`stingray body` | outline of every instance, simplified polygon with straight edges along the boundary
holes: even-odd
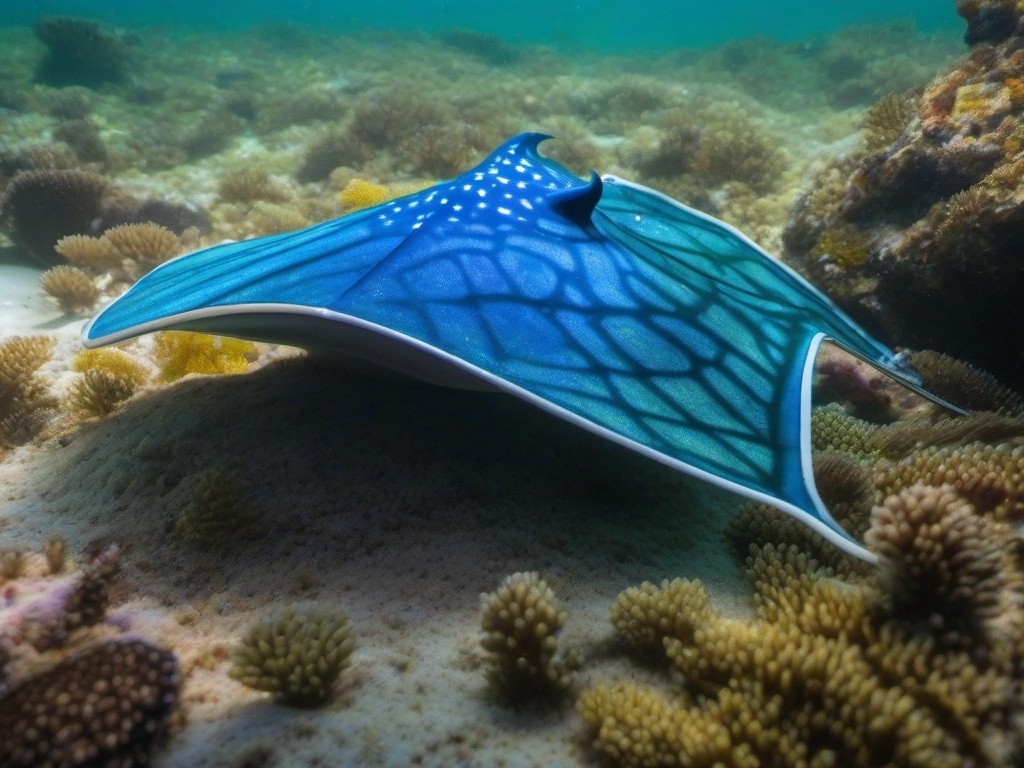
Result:
[[[905,377],[890,350],[857,327],[824,296],[731,227],[649,189],[609,176],[584,181],[537,152],[544,135],[524,134],[506,141],[478,166],[450,182],[294,233],[222,245],[178,258],[152,271],[87,325],[82,334],[86,346],[100,346],[159,329],[189,329],[327,350],[366,370],[393,370],[439,384],[503,390],[573,423],[680,470],[785,510],[851,553],[868,556],[829,515],[814,486],[810,452],[810,388],[816,351],[825,337],[899,378]]]

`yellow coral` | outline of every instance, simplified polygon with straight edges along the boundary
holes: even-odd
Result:
[[[189,374],[220,374],[243,373],[248,369],[249,359],[255,354],[255,345],[251,342],[234,338],[180,331],[166,331],[155,335],[155,354],[161,381],[170,382]]]
[[[393,199],[394,195],[384,186],[359,178],[350,181],[339,193],[338,198],[339,202],[346,211],[355,211],[375,206]]]
[[[484,634],[481,643],[488,656],[489,676],[492,683],[501,694],[513,700],[544,694],[557,694],[568,687],[570,681],[565,660],[558,652],[556,636],[567,618],[550,587],[536,572],[510,574],[495,592],[481,595],[481,624]]]
[[[818,239],[812,251],[813,256],[830,259],[840,269],[853,269],[863,266],[871,259],[871,240],[865,232],[855,225],[849,224],[840,224],[824,231]]]
[[[329,700],[339,676],[349,666],[355,643],[351,621],[340,609],[313,606],[287,607],[280,615],[262,620],[251,627],[242,641],[231,653],[232,662],[231,677],[251,688],[272,693],[282,703],[294,706],[309,707],[322,705]]]
[[[707,596],[700,581],[692,581],[677,578],[671,581],[662,580],[660,587],[645,581],[639,588],[631,587],[621,592],[611,610],[611,621],[620,635],[631,644],[644,651],[662,653],[664,637],[689,638],[695,625],[706,621],[710,614]]]
[[[133,379],[100,369],[89,369],[72,385],[68,399],[68,407],[87,416],[104,416],[113,412],[122,402],[127,400],[136,392],[138,385]]]
[[[149,379],[149,373],[145,367],[129,355],[119,350],[110,348],[84,350],[77,354],[72,362],[72,371],[83,373],[89,370],[100,370],[130,380],[137,386],[143,385]]]

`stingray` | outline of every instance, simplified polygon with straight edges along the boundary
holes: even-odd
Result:
[[[730,226],[648,188],[610,175],[584,180],[537,152],[546,135],[529,132],[506,141],[479,165],[460,176],[414,194],[291,233],[220,245],[174,259],[150,272],[83,329],[84,345],[93,348],[165,328],[201,331],[326,351],[365,373],[391,371],[435,384],[507,392],[571,423],[688,474],[787,512],[851,554],[872,558],[832,517],[815,488],[811,459],[811,385],[817,351],[826,338],[920,392],[914,377],[894,352],[862,330],[821,293]]]

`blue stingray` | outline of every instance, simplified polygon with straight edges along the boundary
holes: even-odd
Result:
[[[178,258],[157,268],[101,313],[82,331],[86,347],[100,346],[159,329],[188,329],[327,350],[366,370],[394,370],[436,383],[506,391],[566,420],[687,473],[789,512],[850,553],[870,557],[831,517],[814,487],[810,446],[810,389],[816,351],[825,337],[902,380],[910,378],[889,349],[869,336],[816,290],[731,227],[649,189],[608,175],[582,180],[537,152],[542,134],[524,134],[506,141],[475,169],[423,191],[293,233],[221,245]]]

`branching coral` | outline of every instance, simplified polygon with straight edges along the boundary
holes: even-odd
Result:
[[[941,648],[968,652],[982,664],[1007,653],[1018,641],[1024,617],[1024,578],[1013,559],[1016,537],[1006,526],[982,516],[950,486],[933,487],[917,485],[887,499],[884,505],[875,509],[866,542],[880,556],[880,602],[889,620],[910,628],[912,634],[931,636]]]
[[[279,702],[292,706],[307,707],[319,706],[330,700],[339,676],[350,664],[355,645],[352,623],[340,609],[307,606],[302,608],[288,607],[280,615],[260,620],[249,629],[239,645],[232,650],[231,677],[251,688],[272,693]]]
[[[77,170],[39,170],[21,172],[10,182],[0,207],[0,227],[14,242],[39,261],[50,264],[56,260],[54,246],[60,239],[70,235],[89,233],[95,220],[100,217],[104,206],[103,199],[109,188],[105,179],[99,175]]]
[[[47,384],[35,373],[50,357],[53,351],[54,339],[43,336],[12,337],[0,343],[0,447],[27,442],[40,430],[58,403],[49,393]]]
[[[646,581],[639,587],[632,587],[625,590],[618,596],[611,610],[611,621],[618,633],[626,642],[647,653],[661,654],[665,637],[691,638],[694,626],[706,623],[710,614],[707,596],[700,581],[678,579],[662,580],[660,587]]]
[[[106,239],[94,237],[87,235],[69,235],[58,240],[55,246],[56,252],[72,264],[99,272],[119,268],[122,260],[120,256],[110,245]]]
[[[124,766],[132,768],[148,765],[151,750],[165,733],[179,694],[180,683],[175,655],[139,639],[113,639],[94,644],[15,685],[0,697],[0,731],[4,736],[0,752],[0,764],[14,768],[89,768],[97,766]]]
[[[570,683],[567,663],[558,650],[557,637],[567,618],[550,587],[536,572],[513,574],[507,577],[495,592],[481,594],[481,626],[484,633],[481,644],[487,654],[488,675],[493,688],[502,696],[513,702],[544,696],[551,696],[563,693]]]
[[[188,374],[220,374],[243,373],[248,369],[249,359],[255,352],[255,346],[250,342],[233,338],[188,332],[170,331],[155,334],[155,357],[160,373],[160,380],[167,382],[174,381]]]
[[[102,236],[114,253],[122,259],[122,263],[127,263],[126,270],[132,279],[137,279],[162,263],[182,253],[183,247],[178,237],[167,228],[151,222],[118,225],[106,230]]]
[[[726,619],[710,611],[691,614],[695,620],[684,625],[684,638],[665,637],[665,652],[679,674],[680,689],[673,698],[631,684],[597,685],[582,694],[577,708],[592,730],[597,752],[615,766],[806,766],[840,764],[850,766],[994,766],[1006,764],[1011,754],[1020,754],[1019,736],[1008,726],[1015,703],[1014,663],[990,668],[960,652],[947,650],[931,635],[910,637],[874,607],[874,600],[891,582],[854,586],[838,581],[795,547],[754,547],[745,567],[755,591],[755,621]],[[905,571],[919,589],[926,589],[928,574]],[[1020,600],[1002,604],[1018,620],[1024,613]],[[972,584],[987,591],[995,585],[984,580]],[[1003,556],[1003,568],[1018,567]],[[943,592],[930,598],[937,602],[950,593]]]
[[[56,300],[62,311],[69,314],[86,314],[92,309],[101,294],[92,277],[80,268],[67,265],[60,265],[49,269],[40,276],[40,284],[44,291]]]
[[[828,450],[845,452],[860,457],[866,457],[876,452],[870,440],[877,430],[877,425],[848,415],[840,404],[834,403],[814,409],[812,413],[811,428],[811,442],[814,449],[820,451]]]

